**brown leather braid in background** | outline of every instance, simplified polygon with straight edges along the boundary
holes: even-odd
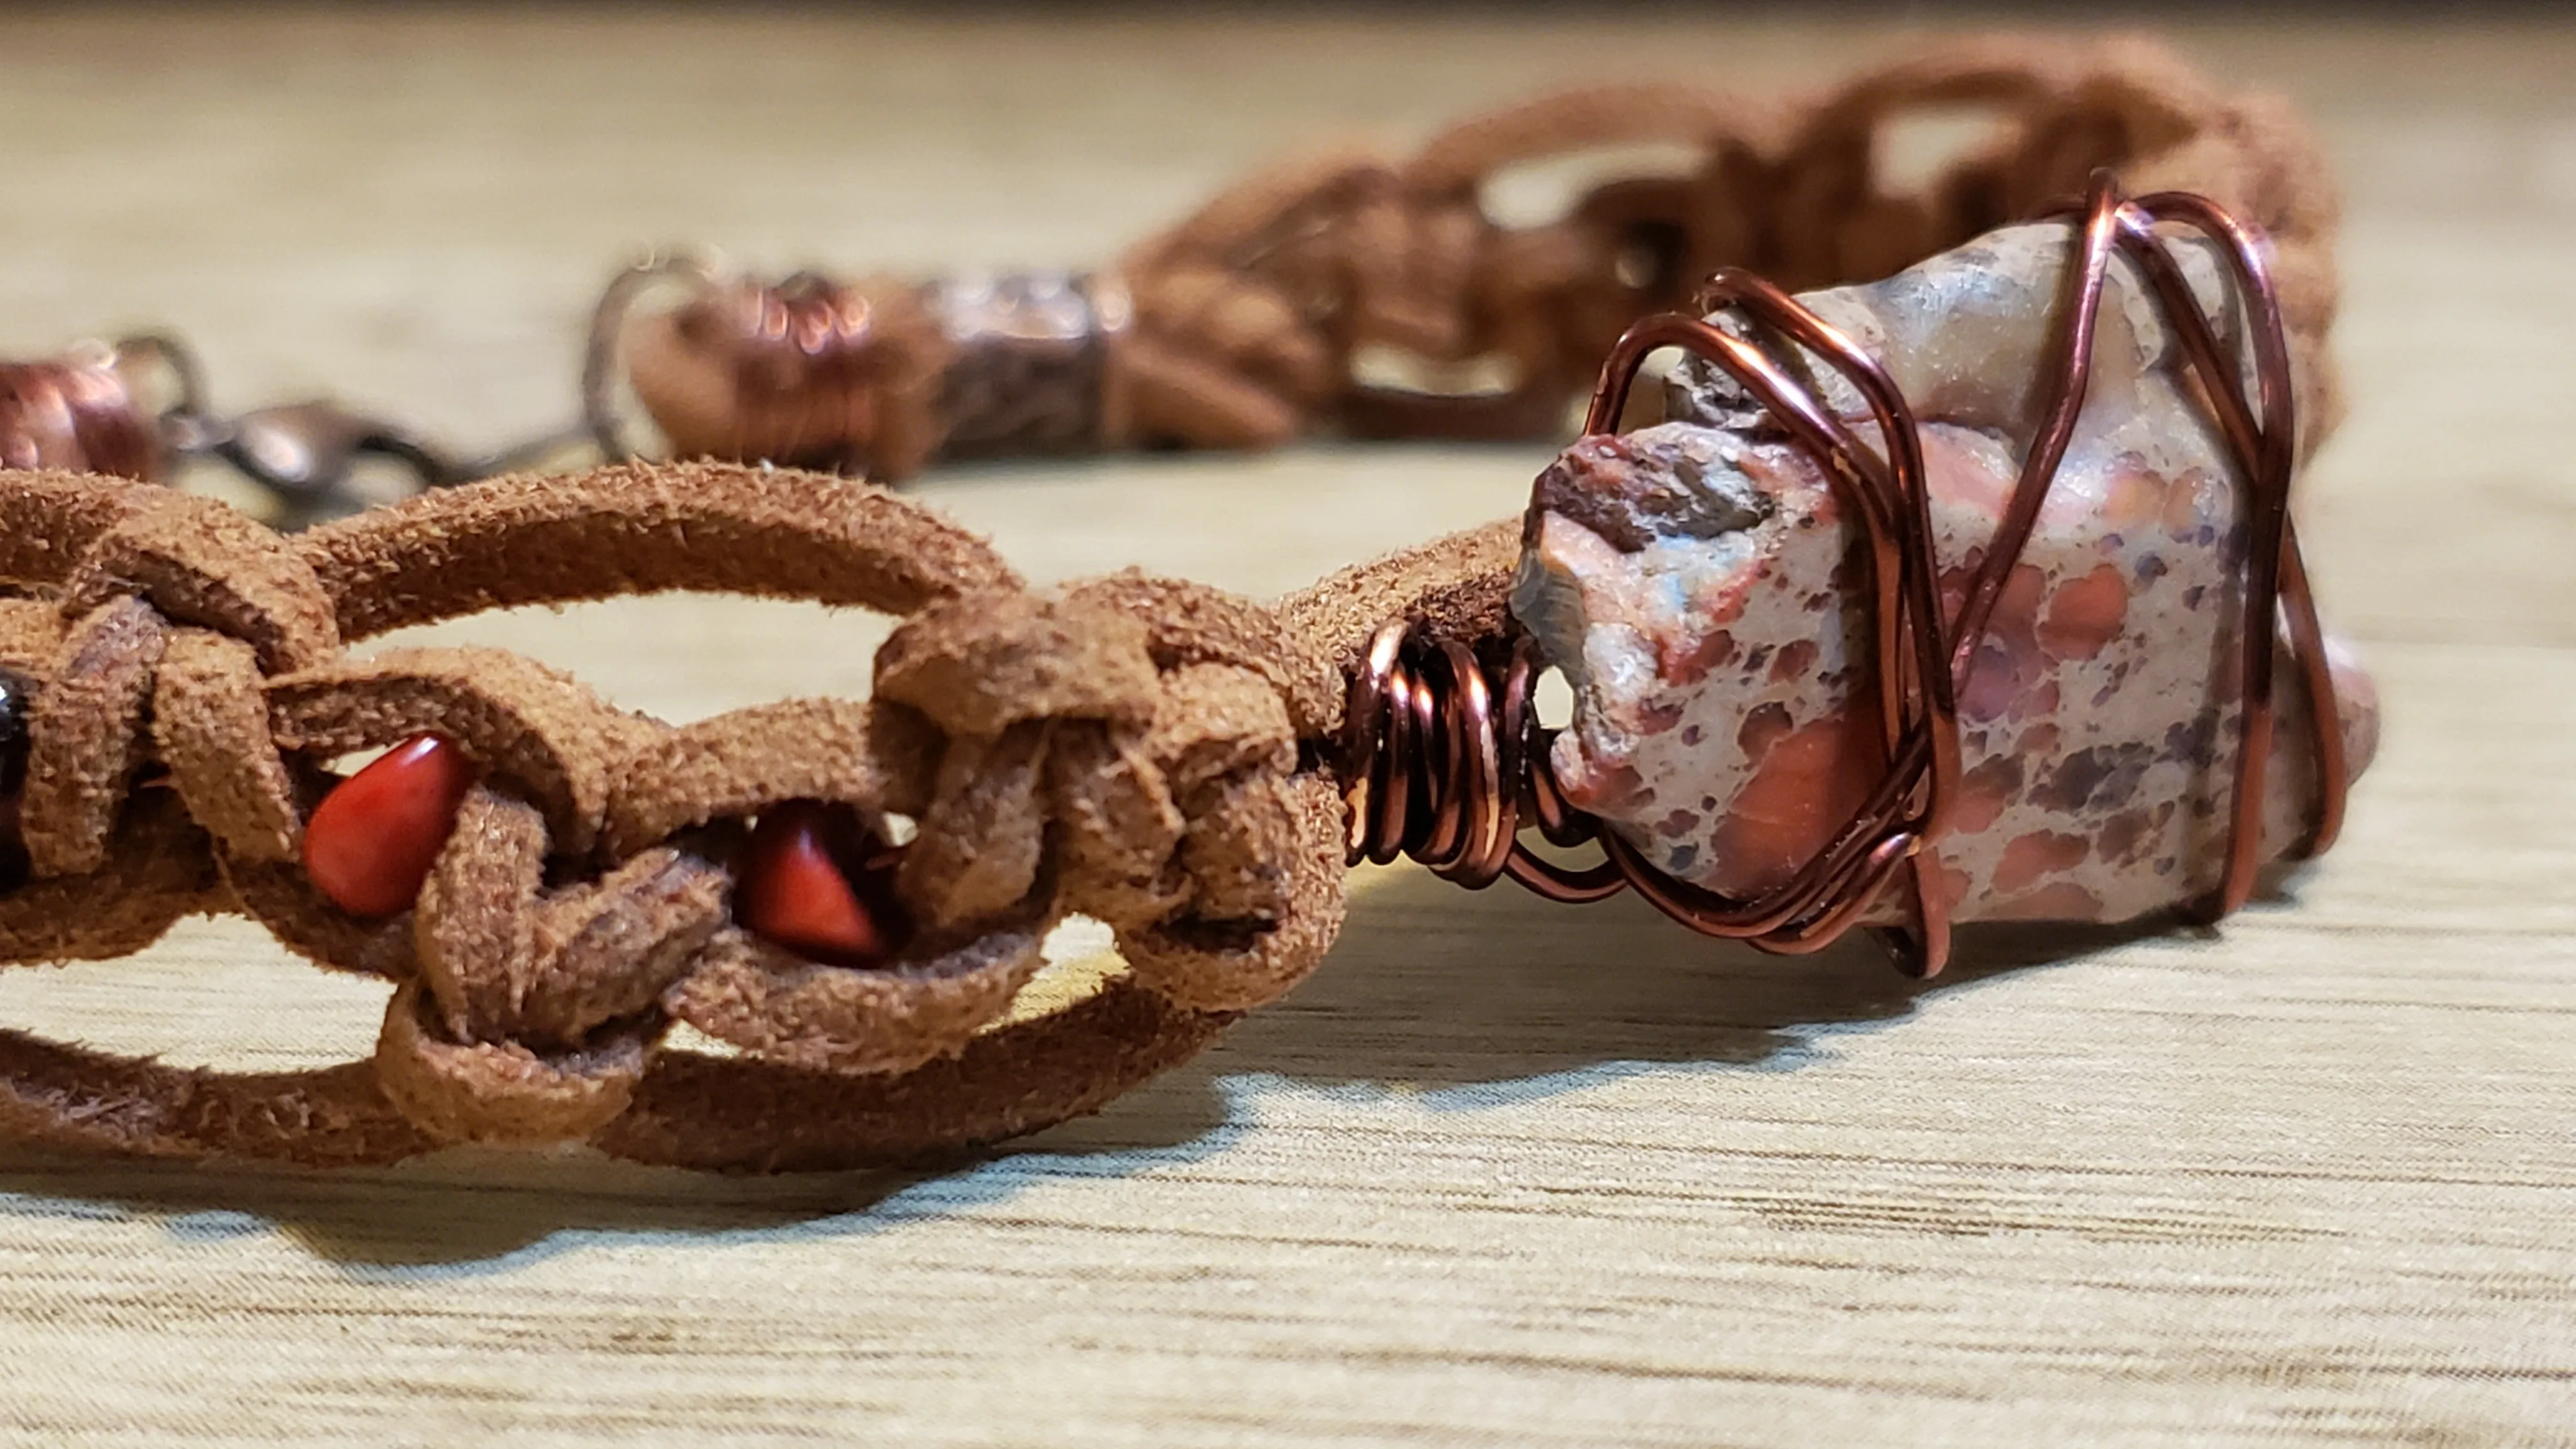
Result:
[[[322,1072],[234,1076],[113,1058],[0,1031],[0,1133],[19,1140],[163,1155],[227,1154],[326,1165],[385,1162],[461,1141],[586,1142],[635,1161],[766,1171],[915,1158],[1011,1136],[1083,1112],[1193,1052],[1237,1013],[1277,997],[1315,966],[1342,923],[1345,823],[1336,752],[1347,681],[1372,633],[1399,618],[1473,645],[1501,638],[1518,518],[1343,572],[1268,608],[1201,585],[1129,574],[1034,594],[977,538],[876,486],[794,471],[693,462],[508,479],[432,494],[290,538],[194,496],[58,471],[0,474],[0,661],[36,686],[21,827],[34,878],[0,897],[0,961],[49,962],[130,954],[191,912],[241,912],[314,961],[394,983],[375,1058]],[[1106,439],[1271,444],[1305,430],[1546,432],[1624,326],[1729,262],[1799,287],[1884,274],[2069,192],[2106,164],[2132,189],[2188,186],[2269,230],[2313,443],[2332,413],[2319,349],[2333,306],[2332,213],[2313,143],[2276,104],[2217,94],[2153,50],[1975,46],[1872,74],[1815,101],[1763,109],[1671,87],[1585,92],[1472,121],[1399,166],[1347,157],[1266,175],[1125,258],[1114,274],[1132,306],[1103,363]],[[788,597],[899,614],[868,701],[787,700],[676,727],[615,709],[555,670],[493,649],[347,650],[388,631],[492,608],[677,589]],[[747,819],[788,800],[836,801],[916,822],[897,888],[922,930],[889,968],[825,966],[764,943],[731,921],[729,858]],[[371,923],[330,906],[296,867],[299,836],[332,759],[431,729],[455,739],[484,772],[413,911]],[[1691,176],[1612,182],[1550,226],[1506,232],[1483,219],[1477,191],[1494,170],[1535,156],[1649,139],[1689,143],[1707,159]],[[937,449],[937,337],[861,368],[868,460],[893,475]],[[1873,148],[1910,109],[1991,106],[2004,130],[1913,198],[1879,191]],[[1108,923],[1130,970],[1066,1009],[1012,1019],[1049,927],[1076,912]],[[1512,391],[1475,401],[1388,396],[1353,381],[1353,356],[1381,343],[1436,361],[1507,356]],[[674,1022],[730,1045],[730,1056],[663,1047]]]
[[[1376,437],[1544,438],[1562,433],[1609,347],[1637,317],[1687,307],[1697,283],[1721,265],[1741,266],[1790,291],[1876,278],[2084,190],[2092,169],[2114,164],[2129,195],[2171,188],[2205,194],[2272,235],[2281,303],[2311,387],[2300,412],[2321,433],[2335,417],[2321,340],[2335,303],[2332,194],[2312,142],[2283,103],[2216,93],[2162,49],[2134,41],[2087,46],[1984,40],[1863,75],[1815,100],[1762,102],[1681,86],[1617,86],[1550,96],[1455,125],[1403,162],[1348,148],[1258,174],[1090,278],[1048,273],[956,285],[880,277],[840,287],[810,275],[767,289],[743,280],[627,329],[632,378],[682,455],[767,459],[900,481],[939,457],[1158,445],[1268,448],[1317,431]],[[1687,171],[1610,179],[1543,224],[1507,228],[1487,216],[1485,190],[1514,168],[1640,145],[1682,149],[1697,159]],[[1993,130],[1914,194],[1884,190],[1877,172],[1892,130],[1911,117],[1989,115]],[[1370,358],[1403,358],[1419,373],[1508,380],[1502,388],[1447,396],[1369,381]],[[612,340],[623,297],[604,308],[602,346]]]

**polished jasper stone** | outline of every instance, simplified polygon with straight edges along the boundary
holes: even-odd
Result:
[[[1668,422],[1621,437],[1581,440],[1541,477],[1512,606],[1575,688],[1576,712],[1552,759],[1565,791],[1673,876],[1744,898],[1787,880],[1859,806],[1882,772],[1855,525],[1808,454],[1777,437],[1722,373],[1685,364],[1668,389]],[[2021,561],[2011,574],[1960,700],[1964,790],[1930,874],[1959,917],[2118,921],[2203,894],[2218,882],[2238,711],[2234,667],[2243,507],[2223,446],[2182,380],[2179,352],[2127,262],[2115,263],[2094,348],[2095,378],[2074,439]],[[1955,611],[2012,487],[2038,418],[2037,371],[2067,247],[2067,228],[2050,223],[2003,230],[1884,282],[1802,298],[1888,368],[1922,420],[1945,616]],[[2272,856],[2296,846],[2317,795],[2302,692],[2284,657],[2263,847]],[[2350,767],[2357,774],[2374,752],[2377,710],[2369,681],[2338,646],[2332,651]],[[2214,258],[2198,244],[2172,244],[2206,304],[2222,296]],[[1845,418],[1862,416],[1856,395],[1834,378],[1823,396]]]

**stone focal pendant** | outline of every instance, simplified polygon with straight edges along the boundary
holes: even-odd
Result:
[[[1781,433],[1722,371],[1692,359],[1673,375],[1662,425],[1580,441],[1538,479],[1511,607],[1575,692],[1573,723],[1557,737],[1550,763],[1561,791],[1672,877],[1742,900],[1787,882],[1846,823],[1885,774],[1856,527],[1813,456]],[[1958,691],[1962,781],[1948,828],[1927,854],[1928,883],[1961,919],[2120,920],[2205,897],[2218,883],[2227,844],[2235,743],[2247,498],[2174,334],[2130,258],[2116,255],[2106,277],[2088,391],[2070,445]],[[2071,228],[2047,222],[1998,231],[1879,283],[1811,293],[1797,299],[1877,360],[1916,410],[1946,619],[1954,618],[2032,445]],[[2283,654],[2261,844],[2266,861],[2298,848],[2311,820],[2318,788],[2304,692]],[[2370,681],[2338,644],[2329,653],[2349,773],[2358,775],[2376,746],[2377,704]],[[2225,340],[2241,324],[2214,247],[2179,239],[2164,243]],[[1820,367],[1817,394],[1844,419],[1866,419],[1858,393]],[[1904,899],[1888,890],[1862,920],[1901,921]]]

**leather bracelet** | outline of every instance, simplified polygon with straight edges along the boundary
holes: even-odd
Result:
[[[1089,277],[761,285],[664,258],[613,283],[591,340],[585,433],[622,454],[621,374],[687,460],[484,478],[405,433],[318,406],[218,423],[168,342],[11,369],[0,427],[0,837],[0,963],[127,955],[190,913],[245,913],[310,960],[394,984],[376,1056],[333,1070],[254,1076],[185,1071],[0,1032],[0,1135],[107,1151],[374,1164],[460,1142],[587,1143],[622,1158],[730,1170],[804,1169],[933,1157],[1089,1112],[1301,980],[1340,930],[1347,867],[1410,857],[1469,887],[1506,878],[1572,903],[1633,889],[1691,929],[1795,953],[1868,927],[1918,974],[1948,960],[1952,920],[2225,915],[2271,862],[2323,850],[2376,740],[2373,696],[2319,626],[2286,505],[2295,467],[2331,427],[2332,206],[2306,133],[2273,103],[2217,94],[2154,51],[1974,45],[1875,73],[1817,99],[1767,110],[1684,90],[1577,92],[1469,122],[1401,164],[1354,156],[1268,174]],[[1136,572],[1035,592],[983,542],[887,488],[809,467],[895,479],[944,456],[1158,444],[1262,447],[1309,433],[1546,436],[1590,380],[1581,436],[1540,474],[1527,514],[1344,571],[1271,605]],[[485,610],[669,590],[790,597],[899,615],[868,700],[790,699],[676,727],[611,707],[564,674],[496,649],[347,650],[387,631]],[[1648,138],[1698,146],[1700,170],[1604,184],[1559,222],[1512,231],[1482,215],[1483,180],[1534,155]],[[1993,105],[2000,134],[1908,197],[1875,181],[1873,142],[1912,106]],[[1126,968],[1068,1005],[1018,1013],[1052,927],[1077,914],[1109,925]],[[218,452],[274,487],[292,534],[151,479],[191,452]],[[352,512],[342,462],[371,451],[405,459],[430,492]],[[1573,688],[1573,720],[1542,728],[1532,691],[1549,668]],[[176,401],[156,418],[136,376],[174,364]],[[1632,386],[1651,353],[1684,354],[1660,388]],[[731,1053],[668,1046],[683,1022]]]

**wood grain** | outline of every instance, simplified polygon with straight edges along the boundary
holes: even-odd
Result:
[[[2382,673],[2388,742],[2335,856],[2218,934],[1977,933],[1955,978],[1918,990],[1853,948],[1792,962],[1706,946],[1625,905],[1571,911],[1391,870],[1365,880],[1343,947],[1313,983],[1111,1113],[950,1174],[733,1182],[558,1158],[453,1157],[391,1172],[318,1176],[0,1156],[0,1442],[29,1445],[450,1443],[1349,1444],[2483,1444],[2576,1442],[2576,472],[2566,440],[2576,377],[2576,30],[2558,22],[2195,21],[2177,39],[2215,71],[2288,89],[2318,117],[2347,177],[2351,421],[2308,479],[2305,520],[2327,604]],[[583,11],[223,11],[1,14],[0,349],[18,356],[131,323],[174,325],[199,342],[229,405],[328,388],[486,445],[566,414],[578,317],[607,269],[655,241],[711,241],[757,264],[912,267],[1095,259],[1263,158],[1354,129],[1398,139],[1537,86],[1637,70],[1772,87],[1906,47],[1910,33],[1851,21],[1187,15],[1077,21]],[[1260,459],[1153,458],[949,475],[926,491],[1041,579],[1138,564],[1267,594],[1364,554],[1513,509],[1538,458],[1528,450],[1316,448]],[[253,929],[199,924],[133,963],[0,976],[0,1021],[182,1062],[271,1065],[355,1056],[373,1037],[379,990],[292,967]],[[492,619],[443,632],[538,652],[630,704],[682,719],[789,692],[864,688],[870,624],[782,606],[662,600]]]

